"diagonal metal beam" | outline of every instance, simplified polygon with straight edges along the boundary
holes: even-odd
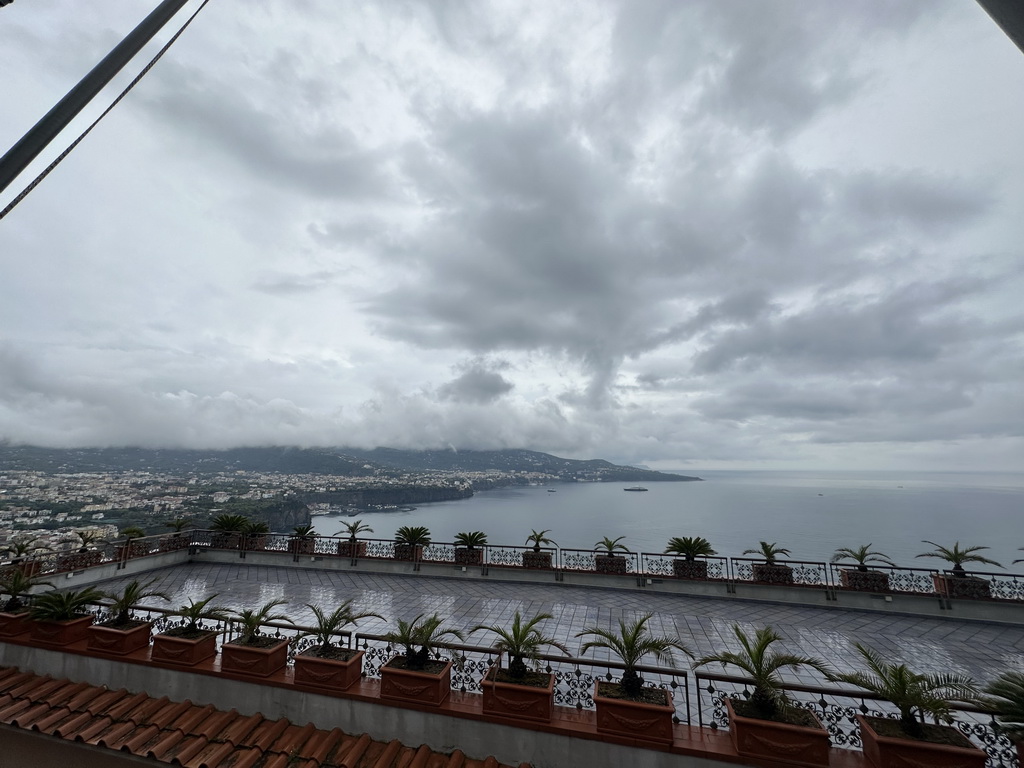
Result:
[[[1024,0],[977,0],[979,4],[1003,30],[1022,52],[1024,52]]]

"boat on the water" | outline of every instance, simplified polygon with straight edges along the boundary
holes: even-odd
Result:
[[[631,487],[627,487],[623,489],[624,491],[639,492],[645,492],[649,490],[645,487],[637,486],[633,486]]]

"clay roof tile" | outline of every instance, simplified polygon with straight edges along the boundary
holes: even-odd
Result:
[[[395,759],[404,746],[397,740],[391,740],[385,747],[376,761],[372,763],[372,768],[391,768]],[[356,768],[359,763],[350,763],[351,768]]]
[[[77,714],[72,712],[65,707],[48,707],[48,711],[36,720],[31,726],[32,731],[46,732],[50,732],[53,728],[73,715]]]
[[[93,715],[92,719],[75,734],[74,740],[94,744],[101,736],[112,724],[110,717]]]
[[[179,716],[175,721],[169,723],[167,727],[180,730],[184,733],[189,733],[199,724],[217,711],[212,705],[203,706],[194,705]]]
[[[70,709],[72,700],[88,689],[95,687],[86,682],[74,683],[64,679],[65,684],[51,694],[48,698],[49,703],[54,706],[64,704]]]
[[[320,763],[326,761],[327,758],[346,737],[345,733],[341,729],[336,727],[330,731],[317,730],[308,740],[303,751],[306,756]]]
[[[189,765],[190,761],[204,749],[209,744],[209,740],[205,737],[201,736],[186,736],[177,746],[175,753],[172,757],[172,764],[179,765]]]
[[[118,701],[117,704],[111,707],[107,710],[106,714],[116,721],[127,719],[132,719],[132,714],[150,701],[151,697],[144,693],[139,693],[127,696]]]
[[[269,748],[291,724],[287,718],[282,718],[276,721],[272,721],[266,720],[256,728],[250,738],[250,744],[262,751],[267,751]]]
[[[183,765],[187,768],[220,768],[230,757],[236,748],[233,744],[226,742],[209,742],[206,746],[187,761],[183,761]]]
[[[190,700],[182,702],[170,702],[157,711],[153,713],[150,719],[150,723],[164,729],[171,727],[171,724],[177,720],[194,706]]]
[[[101,712],[105,713],[119,701],[131,695],[127,690],[122,688],[117,690],[101,690],[98,694],[88,701],[83,704],[82,708],[93,714]]]
[[[368,734],[363,733],[356,739],[351,740],[348,744],[342,744],[336,751],[334,759],[340,768],[352,768],[357,765],[370,746],[375,744]]]
[[[30,728],[39,720],[47,716],[51,711],[50,706],[46,703],[33,702],[30,698],[26,700],[30,706],[11,719],[11,724],[21,728]]]
[[[32,702],[25,699],[16,699],[0,710],[0,722],[15,724],[19,715],[31,707]]]
[[[124,742],[131,738],[136,732],[138,728],[131,720],[127,721],[114,722],[111,727],[102,733],[97,739],[95,743],[99,746],[114,749],[120,749]]]
[[[312,723],[308,723],[304,726],[289,725],[280,735],[266,751],[281,752],[288,754],[293,754],[300,750],[315,732],[316,728]]]
[[[20,673],[0,682],[0,691],[11,694],[12,698],[17,698],[26,688],[30,689],[42,679],[45,679],[30,673]]]
[[[179,730],[174,730],[170,731],[162,731],[160,737],[146,749],[145,756],[151,759],[163,760],[166,763],[168,755],[176,751],[179,743],[184,739],[184,734]]]
[[[145,725],[151,723],[156,715],[164,708],[170,704],[168,697],[164,696],[159,698],[148,697],[148,701],[145,702],[136,709],[126,714],[124,719],[130,719],[138,725]]]
[[[87,712],[76,712],[73,716],[62,722],[53,729],[53,735],[68,739],[74,738],[81,728],[92,722],[93,716]]]
[[[223,739],[237,745],[244,741],[265,719],[261,714],[257,713],[246,717],[238,717],[235,722],[230,724],[219,734],[219,738]]]
[[[207,718],[201,723],[196,725],[192,730],[194,734],[204,736],[211,740],[221,740],[220,733],[231,724],[240,716],[236,709],[225,712],[216,710]]]
[[[162,732],[160,728],[152,724],[144,726],[138,727],[120,747],[121,751],[127,751],[137,755],[143,755],[147,754],[147,747],[161,736]]]

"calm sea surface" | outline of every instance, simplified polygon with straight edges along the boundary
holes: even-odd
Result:
[[[599,538],[625,536],[624,542],[632,551],[661,552],[671,536],[705,536],[721,555],[737,556],[763,539],[791,550],[793,560],[827,560],[837,547],[855,547],[869,543],[904,567],[938,565],[940,561],[913,557],[932,548],[922,538],[950,547],[954,544],[990,546],[983,554],[1009,567],[1013,560],[1024,556],[1024,474],[967,473],[753,472],[688,470],[684,474],[703,476],[705,482],[645,483],[647,493],[629,493],[621,490],[632,483],[568,483],[480,492],[470,499],[421,505],[414,511],[364,514],[357,516],[374,529],[373,538],[390,538],[399,525],[427,525],[435,542],[450,542],[458,531],[486,531],[492,544],[522,545],[532,529],[551,529],[549,536],[565,548],[590,549]],[[316,530],[323,535],[337,535],[347,517],[316,517]],[[1024,562],[1011,569],[1024,573]]]

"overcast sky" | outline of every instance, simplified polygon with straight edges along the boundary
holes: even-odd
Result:
[[[192,447],[281,444],[491,448],[519,447],[668,468],[1021,469],[1024,464],[1024,56],[977,5],[963,0],[693,0],[505,2],[340,2],[336,0],[214,0],[144,81],[43,184],[0,224],[0,439],[54,446],[125,445]],[[158,0],[18,0],[0,11],[0,150],[5,151],[148,12]],[[85,115],[91,120],[171,34],[169,27]],[[78,133],[67,132],[33,169],[43,166]],[[35,175],[26,173],[0,197],[3,206]]]

